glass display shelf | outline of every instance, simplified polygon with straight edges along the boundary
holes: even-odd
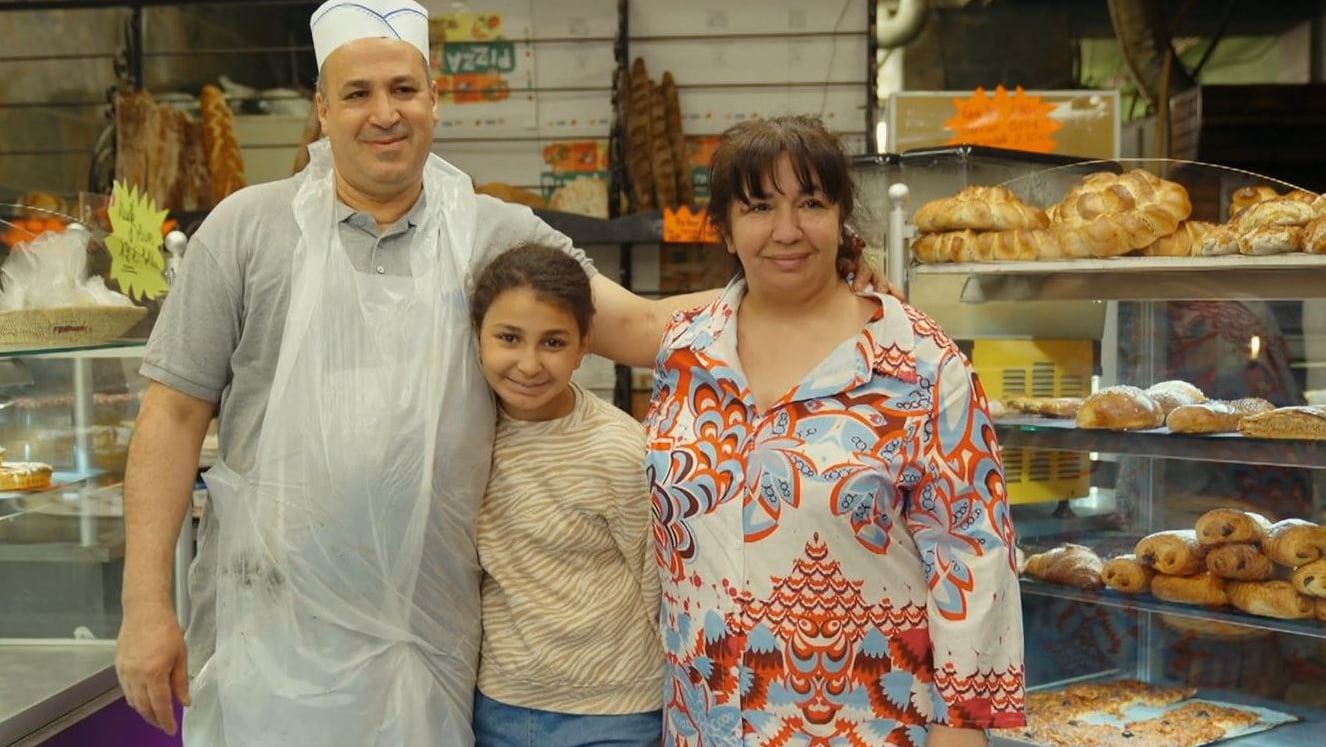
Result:
[[[93,344],[69,346],[8,346],[0,347],[0,358],[13,358],[37,356],[51,358],[109,358],[126,357],[136,353],[140,355],[147,345],[144,339],[121,339]]]
[[[1194,605],[1165,602],[1149,594],[1127,595],[1109,589],[1095,591],[1023,578],[1021,584],[1022,593],[1026,595],[1060,598],[1142,612],[1158,613],[1183,618],[1223,623],[1262,630],[1266,630],[1326,640],[1326,623],[1315,619],[1289,620],[1249,615],[1233,608],[1212,608]]]
[[[1200,435],[1171,433],[1167,428],[1142,431],[1114,431],[1077,428],[1073,420],[1035,417],[1008,417],[994,421],[1001,446],[1037,449],[1103,453],[1214,462],[1232,462],[1272,466],[1320,468],[1326,465],[1326,441],[1252,439],[1236,433]]]

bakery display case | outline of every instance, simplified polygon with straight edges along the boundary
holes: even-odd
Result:
[[[1075,745],[1301,745],[1326,740],[1326,408],[1322,407],[1326,362],[1326,200],[1290,184],[1220,166],[1164,160],[1090,161],[1050,165],[1031,158],[1020,168],[977,176],[958,159],[928,157],[923,179],[913,179],[904,153],[899,182],[919,185],[912,200],[892,202],[890,277],[967,348],[988,395],[1005,465],[1019,547],[1027,663],[1029,725],[995,734],[998,744]]]
[[[113,298],[115,284],[106,285],[109,263],[96,221],[88,221],[92,229],[69,228],[70,214],[37,220],[30,205],[0,207],[0,226],[7,229],[0,248],[0,512],[0,680],[0,745],[36,740],[74,713],[86,714],[120,697],[113,669],[115,639],[120,623],[120,596],[125,544],[122,486],[132,428],[147,381],[138,375],[147,330],[131,326],[150,316],[144,306]],[[96,293],[66,301],[44,290],[16,266],[34,254],[65,253],[83,260],[59,276],[70,289],[93,287]],[[187,562],[193,532],[184,532],[181,561]],[[94,298],[120,303],[114,307],[96,305]]]

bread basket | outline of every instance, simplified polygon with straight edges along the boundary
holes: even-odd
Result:
[[[0,347],[49,347],[99,344],[117,339],[147,315],[147,309],[136,306],[81,306],[28,309],[0,312]]]

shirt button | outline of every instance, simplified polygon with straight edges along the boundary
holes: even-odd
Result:
[[[378,265],[376,269],[377,274],[384,274],[385,270],[384,266]]]

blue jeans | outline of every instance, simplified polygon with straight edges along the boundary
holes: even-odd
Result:
[[[659,747],[662,737],[662,711],[625,715],[586,715],[551,712],[508,705],[487,697],[476,690],[473,723],[477,747]]]

